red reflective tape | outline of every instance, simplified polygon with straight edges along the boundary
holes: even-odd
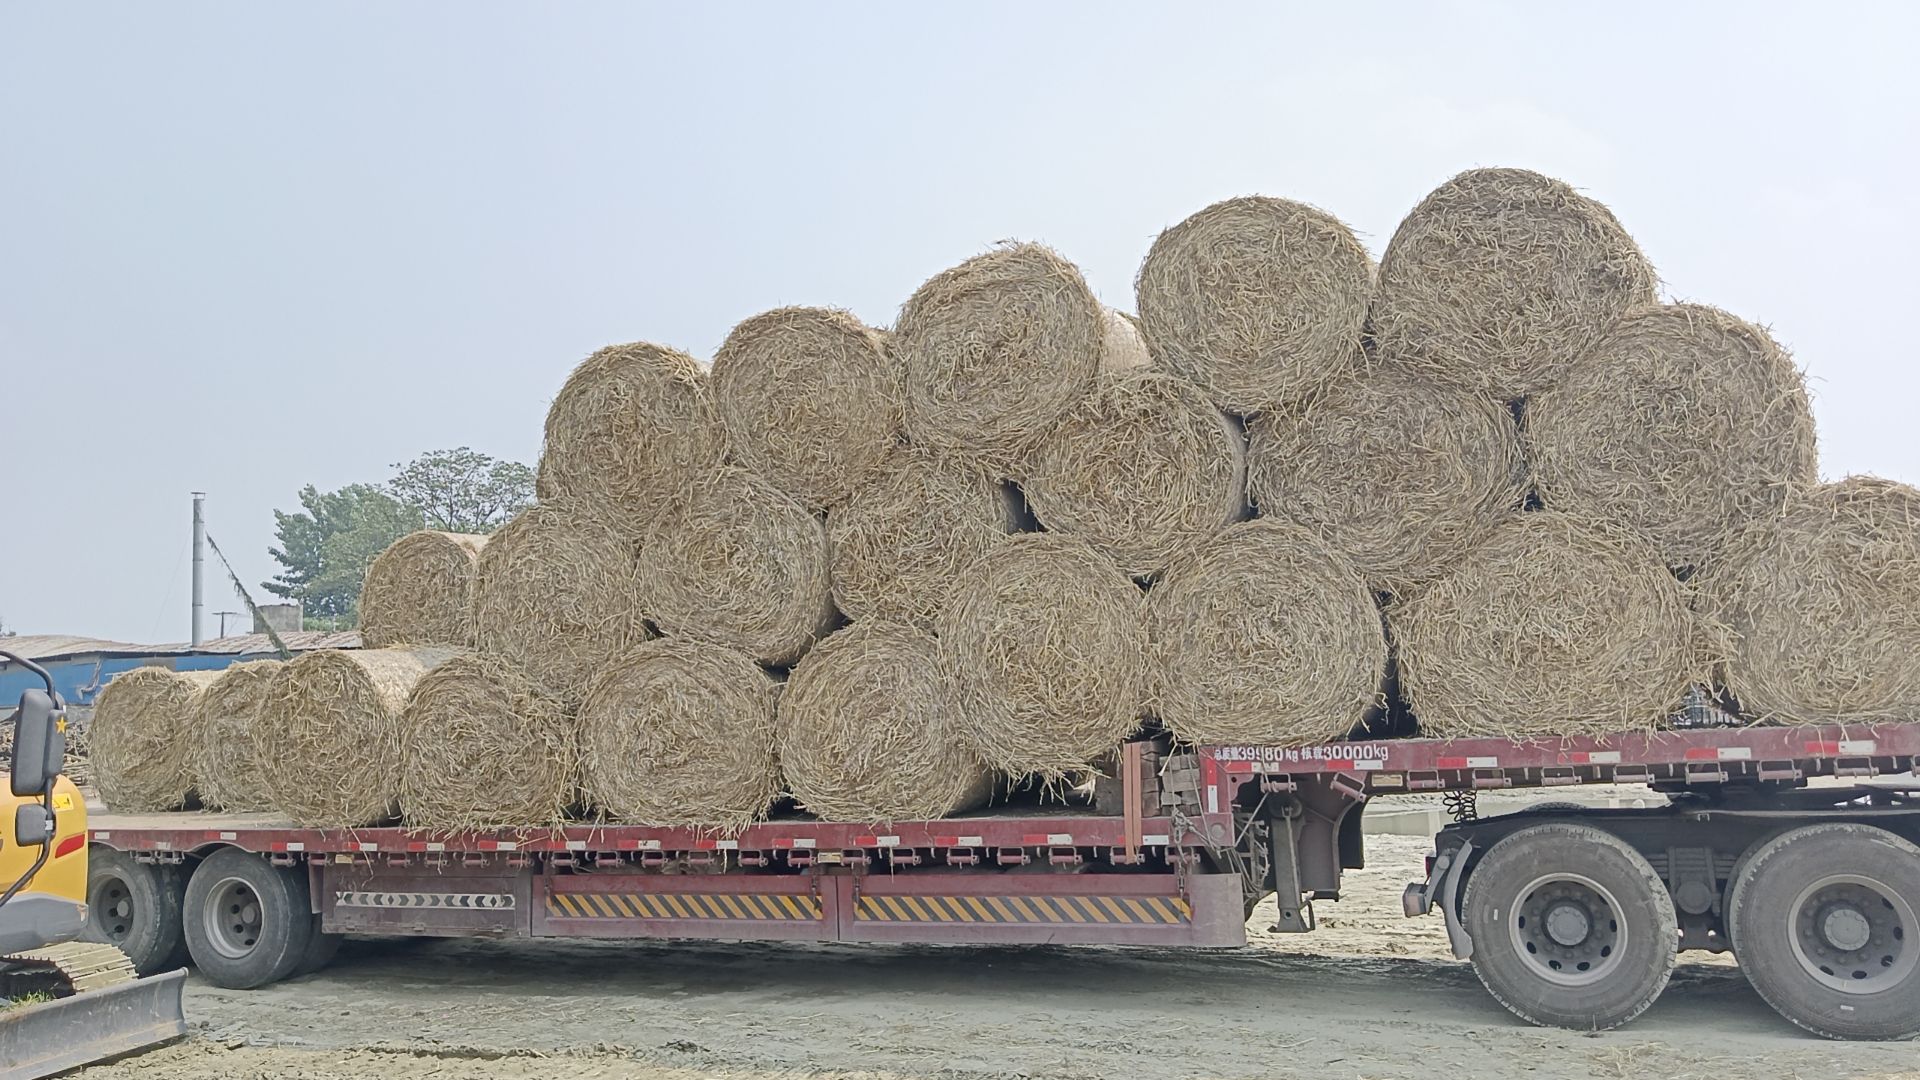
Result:
[[[1357,768],[1356,764],[1353,760],[1347,759],[1331,759],[1322,763],[1328,770],[1342,770],[1351,771]]]
[[[428,850],[428,844],[423,841],[409,841],[406,845],[406,851],[411,852],[424,852]]]
[[[772,842],[773,849],[790,849],[794,847],[795,841],[791,838],[775,838]]]
[[[1440,757],[1436,759],[1435,767],[1439,769],[1464,769],[1468,767],[1469,761],[1468,757]]]
[[[1023,834],[1021,843],[1025,846],[1046,846],[1049,842],[1047,834]]]
[[[855,836],[855,843],[857,847],[875,847],[879,846],[877,836]]]
[[[1709,761],[1718,760],[1719,752],[1717,748],[1708,747],[1690,748],[1684,751],[1684,759],[1690,761],[1698,761],[1705,760]]]
[[[76,833],[60,841],[56,847],[53,858],[60,858],[70,855],[84,848],[87,841],[86,833]]]
[[[1589,756],[1588,752],[1573,752],[1563,755],[1563,762],[1566,764],[1574,764],[1581,765],[1589,763]]]
[[[1827,741],[1823,742],[1809,742],[1804,745],[1807,753],[1817,755],[1838,755],[1841,750],[1840,743],[1836,741]]]
[[[934,840],[935,846],[948,847],[959,847],[959,840],[958,836],[935,836]]]
[[[696,839],[692,845],[692,850],[715,850],[718,846],[718,839]]]

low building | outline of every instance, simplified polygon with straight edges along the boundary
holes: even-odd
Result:
[[[0,649],[16,653],[48,669],[58,690],[70,706],[89,709],[99,691],[116,674],[142,666],[160,666],[181,671],[220,670],[236,662],[278,657],[272,642],[265,633],[257,633],[210,639],[197,645],[185,644],[144,645],[65,635],[21,635],[0,639]],[[359,632],[294,631],[279,634],[288,649],[296,653],[325,649],[351,649],[360,647]],[[0,660],[0,709],[10,710],[25,689],[42,685],[38,677],[17,664]]]

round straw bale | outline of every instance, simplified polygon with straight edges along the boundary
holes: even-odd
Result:
[[[568,703],[577,702],[588,680],[615,655],[650,636],[643,615],[630,544],[598,517],[569,507],[542,504],[523,511],[489,538],[476,568],[474,621],[475,641],[480,650],[507,658]]]
[[[891,619],[929,628],[965,569],[997,542],[1019,527],[1022,509],[1014,492],[971,461],[902,448],[875,477],[827,515],[833,595],[839,609],[852,619]]]
[[[400,718],[403,744],[398,793],[401,818],[409,827],[444,830],[553,825],[562,822],[577,799],[579,752],[575,729],[560,700],[506,660],[482,654],[454,656],[422,676],[412,689]]]
[[[177,671],[155,666],[141,666],[112,677],[97,696],[89,729],[91,763],[101,798],[111,810],[124,813],[174,810],[186,805],[196,786],[197,750],[201,744],[196,711],[199,694],[216,679],[217,671]]]
[[[934,449],[971,454],[1002,468],[1031,446],[1088,391],[1102,360],[1107,325],[1102,309],[1076,267],[1044,245],[1021,243],[1005,245],[940,273],[921,286],[902,307],[891,338],[892,351],[902,364],[907,394],[906,425],[914,442]]]
[[[737,458],[774,485],[813,509],[830,506],[841,501],[880,466],[897,442],[902,424],[903,392],[897,368],[886,352],[883,335],[844,310],[786,307],[753,316],[735,327],[715,356],[712,372],[713,391],[729,442]]]
[[[1807,724],[1920,720],[1920,536],[1920,490],[1880,478],[1857,476],[1791,493],[1779,519],[1750,529],[1729,555],[1700,579],[1701,609],[1724,634],[1722,681],[1744,716],[1758,720]]]
[[[943,665],[955,681],[971,746],[982,761],[1013,776],[1036,774],[1052,779],[1088,767],[1093,759],[1108,752],[1138,726],[1145,679],[1146,635],[1140,591],[1115,564],[1082,539],[1038,532],[1011,537],[997,544],[970,568],[936,623]]]
[[[588,804],[614,820],[664,826],[707,826],[735,833],[766,815],[780,792],[774,707],[780,684],[749,658],[727,647],[685,638],[664,638],[641,645],[620,656],[591,683],[579,716],[582,745],[582,785]]]
[[[602,508],[619,526],[646,519],[718,464],[726,442],[703,369],[691,356],[671,348],[642,342],[605,347],[583,361],[566,381],[549,409],[536,489],[541,502],[583,501]]]
[[[381,823],[396,815],[403,757],[402,710],[418,679],[456,654],[455,650],[430,648],[363,650],[323,650],[299,654],[272,675],[256,723],[259,775],[275,809],[304,827],[354,827]]]
[[[1648,541],[1624,528],[1549,511],[1517,514],[1495,529],[1488,539],[1406,602],[1388,608],[1403,690],[1424,734],[1431,737],[1549,737],[1598,734],[1655,726],[1670,717],[1700,673],[1687,594]]]
[[[201,742],[198,750],[197,785],[201,800],[207,807],[236,812],[258,812],[272,809],[270,794],[262,783],[260,759],[262,748],[257,737],[258,717],[271,680],[284,663],[274,658],[233,664],[225,669],[198,695],[196,725]]]
[[[413,532],[389,545],[367,568],[358,606],[362,639],[367,648],[406,644],[468,647],[472,644],[473,581],[478,555],[487,540],[486,536],[425,530]]]
[[[855,624],[829,635],[794,669],[778,707],[781,765],[789,789],[806,810],[826,819],[870,822],[933,819],[983,803],[992,793],[991,774],[967,746],[951,683],[941,674],[936,643],[930,636],[905,624],[880,621]]]
[[[1505,406],[1474,392],[1419,381],[1396,371],[1371,372],[1288,408],[1256,415],[1248,420],[1248,489],[1263,515],[1287,518],[1311,529],[1354,565],[1374,590],[1403,594],[1465,553],[1524,501],[1524,475],[1513,415]]]
[[[1149,593],[1148,611],[1154,694],[1158,715],[1180,739],[1195,743],[1310,744],[1345,738],[1380,702],[1388,654],[1380,613],[1362,575],[1312,531],[1290,522],[1265,518],[1233,526],[1175,563]]]
[[[1121,372],[1148,368],[1152,366],[1151,354],[1145,342],[1136,317],[1114,309],[1102,307],[1103,326],[1102,347],[1099,367],[1102,372]]]
[[[732,647],[775,667],[791,663],[835,623],[825,530],[821,520],[792,498],[745,469],[725,468],[693,489],[684,505],[656,517],[642,533],[638,547],[639,578],[647,584],[649,614],[664,632],[698,637]]]
[[[1346,375],[1357,361],[1374,271],[1371,258],[1346,224],[1316,207],[1285,199],[1249,195],[1212,204],[1159,234],[1140,269],[1136,289],[1142,328],[1152,353],[1162,365],[1195,381],[1221,409],[1239,414],[1287,405]]]
[[[1651,266],[1609,210],[1560,181],[1520,169],[1476,169],[1458,175],[1427,196],[1400,224],[1382,259],[1370,317],[1377,355],[1384,362],[1508,401],[1548,387],[1629,309],[1654,301],[1657,279]]]
[[[1712,307],[1678,304],[1640,308],[1627,315],[1567,371],[1560,383],[1528,399],[1522,433],[1539,498],[1549,508],[1620,521],[1650,535],[1673,568],[1707,564],[1731,535],[1756,519],[1774,515],[1789,488],[1817,483],[1817,457],[1812,409],[1799,370],[1765,331]]]
[[[1173,557],[1245,516],[1245,444],[1239,427],[1184,378],[1151,371],[1102,372],[1094,393],[1073,409],[1016,471],[1035,517],[1050,531],[1080,535],[1131,574],[1150,574],[1163,568]]]

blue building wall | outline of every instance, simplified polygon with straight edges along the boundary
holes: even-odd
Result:
[[[117,656],[85,655],[42,662],[54,679],[56,688],[69,705],[90,706],[99,692],[113,676],[140,666],[158,666],[180,671],[218,671],[242,661],[275,658],[275,653],[203,654],[148,656]],[[24,690],[43,686],[38,676],[10,662],[0,673],[0,717],[16,704]]]

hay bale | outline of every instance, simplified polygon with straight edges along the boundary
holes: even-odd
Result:
[[[1389,608],[1389,624],[1397,652],[1401,685],[1423,734],[1430,737],[1546,737],[1600,734],[1651,727],[1669,719],[1700,673],[1687,594],[1645,539],[1615,525],[1544,511],[1514,515],[1478,547],[1408,601]]]
[[[113,676],[96,698],[89,733],[91,764],[100,795],[110,810],[123,813],[174,810],[187,805],[196,785],[196,758],[201,739],[196,728],[198,696],[218,675],[210,671],[180,671],[145,665]]]
[[[951,683],[941,674],[935,639],[906,624],[879,621],[842,628],[823,641],[794,670],[778,705],[781,765],[788,788],[805,809],[825,819],[870,822],[935,819],[983,803],[992,792],[991,775],[967,746]]]
[[[1366,374],[1289,408],[1256,415],[1248,420],[1248,489],[1263,516],[1284,517],[1309,528],[1353,564],[1375,590],[1402,595],[1466,553],[1524,501],[1524,474],[1513,415],[1506,407],[1478,394],[1383,371]]]
[[[1786,723],[1862,723],[1920,720],[1920,557],[1920,490],[1880,478],[1857,476],[1791,493],[1779,518],[1748,530],[1731,554],[1699,580],[1700,608],[1722,634],[1722,684],[1748,719]]]
[[[944,452],[969,454],[996,467],[1005,467],[1027,450],[1088,391],[1102,360],[1107,325],[1101,306],[1075,266],[1043,245],[1007,244],[940,273],[921,286],[902,307],[889,342],[902,367],[907,395],[906,427],[914,443]]]
[[[1117,566],[1082,539],[1055,534],[1024,534],[1003,540],[966,571],[952,599],[936,621],[942,664],[955,682],[969,740],[976,755],[988,765],[1014,776],[1036,774],[1052,779],[1087,767],[1137,728],[1144,687],[1147,644],[1140,591]]]
[[[691,356],[668,347],[642,342],[603,347],[574,369],[549,409],[536,489],[541,502],[579,502],[599,508],[614,524],[625,527],[643,520],[674,500],[720,462],[725,442],[705,372]]]
[[[1554,386],[1528,399],[1522,432],[1537,493],[1546,507],[1619,521],[1651,536],[1671,567],[1698,567],[1710,562],[1732,535],[1758,519],[1774,516],[1789,489],[1818,483],[1814,420],[1802,376],[1788,355],[1765,331],[1715,308],[1680,303],[1636,309],[1614,326]]]
[[[518,667],[497,657],[478,654],[452,657],[422,676],[413,687],[399,718],[403,735],[398,797],[401,818],[408,827],[442,830],[459,830],[560,824],[577,800],[579,749],[575,728],[560,699],[526,676]]]
[[[424,530],[406,535],[383,550],[368,567],[358,605],[360,632],[367,648],[407,644],[467,647],[472,644],[473,581],[478,558],[487,536]]]
[[[874,478],[827,514],[833,597],[839,609],[854,620],[889,619],[928,628],[968,566],[1021,524],[1022,509],[1017,494],[969,460],[901,448]]]
[[[1122,372],[1147,369],[1152,366],[1152,358],[1135,316],[1109,308],[1103,307],[1101,312],[1103,321],[1102,342],[1099,370],[1103,372]]]
[[[746,656],[724,646],[683,638],[664,638],[626,651],[591,683],[579,715],[582,749],[582,787],[588,804],[612,820],[664,826],[705,826],[735,833],[765,816],[780,793],[774,708],[780,684]]]
[[[1370,315],[1377,358],[1392,366],[1508,400],[1548,388],[1629,309],[1655,301],[1656,273],[1609,209],[1558,180],[1520,169],[1476,169],[1458,175],[1427,196],[1399,225],[1382,259]]]
[[[1156,712],[1180,739],[1195,743],[1249,743],[1298,746],[1344,738],[1379,705],[1388,654],[1380,613],[1362,576],[1340,555],[1307,528],[1284,521],[1265,519],[1235,525],[1177,562],[1151,590],[1147,606]]]
[[[233,664],[222,671],[198,696],[195,724],[200,740],[196,769],[196,784],[202,803],[211,808],[236,812],[257,812],[271,809],[270,794],[262,783],[260,758],[263,749],[256,735],[260,710],[273,676],[283,665],[283,661],[267,659]]]
[[[454,649],[390,649],[324,650],[300,654],[272,674],[256,722],[259,775],[274,808],[298,825],[309,827],[354,827],[383,823],[396,815],[403,756],[402,710],[418,679],[457,654]]]
[[[777,666],[792,663],[837,621],[832,599],[825,528],[819,519],[797,501],[745,469],[726,468],[691,490],[685,503],[649,522],[637,544],[639,579],[647,584],[647,613],[665,633],[700,637],[744,652],[761,662]]]
[[[898,441],[903,419],[903,391],[897,367],[886,353],[884,336],[844,310],[787,306],[754,316],[736,326],[716,354],[711,377],[717,408],[736,458],[774,485],[813,509],[840,503],[879,468]]]
[[[1050,531],[1080,535],[1131,574],[1154,574],[1179,554],[1243,517],[1246,509],[1244,440],[1240,428],[1185,379],[1152,371],[1102,372],[1094,393],[1068,414],[1039,447],[1015,470],[1035,517]]]
[[[540,505],[525,510],[491,536],[478,561],[475,579],[474,634],[478,649],[509,659],[568,703],[577,702],[587,682],[612,658],[650,635],[644,621],[639,586],[630,545],[613,528],[595,516],[567,506]]]
[[[1288,405],[1345,376],[1357,362],[1374,272],[1373,261],[1347,225],[1316,207],[1285,199],[1249,195],[1212,204],[1159,234],[1142,265],[1135,285],[1142,329],[1153,355],[1164,367],[1192,379],[1224,411],[1243,414]]]

